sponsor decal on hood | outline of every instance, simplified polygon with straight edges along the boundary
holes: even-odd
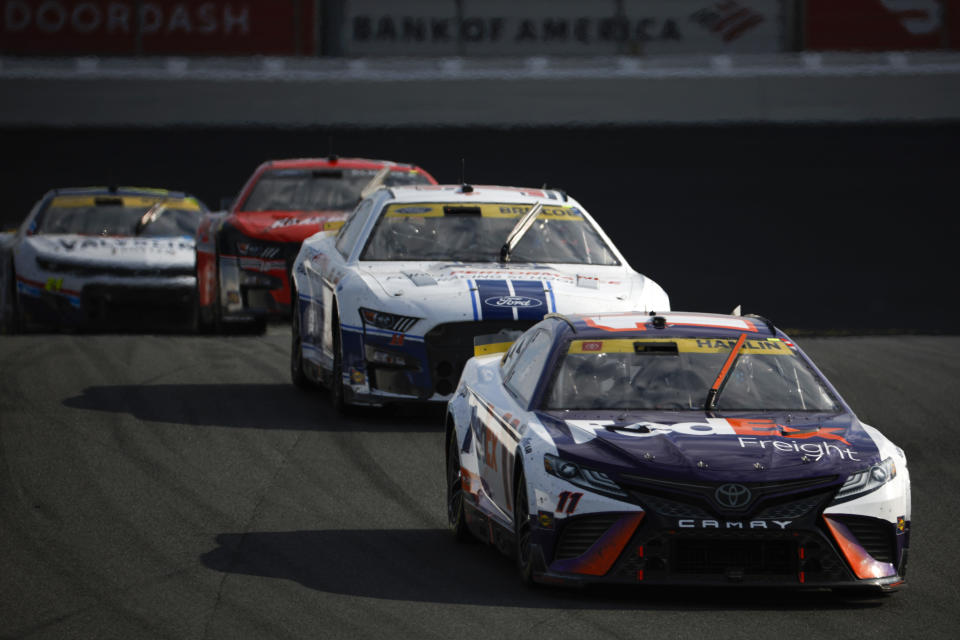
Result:
[[[307,237],[321,231],[337,230],[342,226],[349,211],[332,211],[330,212],[310,212],[288,213],[266,212],[241,212],[233,215],[229,222],[247,237],[274,242],[301,242]]]
[[[107,262],[159,259],[163,261],[178,261],[184,257],[194,258],[195,250],[194,238],[187,237],[108,237],[73,235],[42,235],[29,237],[27,241],[40,257],[51,257],[59,259],[85,259]]]
[[[586,419],[547,420],[544,425],[553,424],[558,447],[574,447],[569,451],[575,455],[598,456],[598,462],[608,456],[608,462],[623,458],[632,459],[638,465],[650,465],[705,471],[736,471],[750,473],[749,480],[757,480],[756,471],[774,471],[809,464],[810,474],[847,473],[875,462],[879,453],[875,444],[856,419],[846,413],[803,417],[795,416],[727,418],[702,417],[679,421],[662,413],[635,421],[592,420]]]

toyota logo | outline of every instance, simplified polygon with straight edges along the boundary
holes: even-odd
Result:
[[[738,509],[746,506],[750,501],[752,497],[750,490],[744,485],[733,483],[728,483],[718,487],[715,492],[715,500],[721,506],[730,509]]]

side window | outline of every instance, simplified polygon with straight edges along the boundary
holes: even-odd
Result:
[[[525,349],[526,344],[531,337],[527,334],[522,334],[511,346],[505,354],[501,363],[501,376],[504,381],[508,379],[520,353]]]
[[[373,205],[373,201],[368,199],[363,201],[349,217],[341,228],[337,236],[335,245],[338,252],[347,260],[352,251],[365,225],[366,220]]]
[[[507,388],[516,394],[523,404],[529,402],[540,379],[543,368],[551,352],[552,338],[547,331],[541,330],[532,336],[518,353],[514,361],[510,363],[511,369],[506,372],[504,383]]]

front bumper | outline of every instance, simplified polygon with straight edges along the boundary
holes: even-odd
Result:
[[[550,563],[538,577],[543,582],[642,584],[664,585],[818,587],[868,587],[891,589],[903,584],[907,554],[902,555],[900,567],[889,575],[873,578],[858,578],[834,540],[822,531],[811,530],[757,533],[748,532],[690,533],[646,527],[639,530],[623,547],[614,565],[603,574],[591,574],[591,554]]]
[[[618,478],[629,496],[626,500],[634,510],[616,511],[616,502],[603,509],[557,519],[553,512],[542,512],[534,519],[532,540],[544,560],[539,572],[540,581],[578,584],[594,582],[625,584],[810,587],[863,587],[890,590],[905,582],[910,524],[903,516],[892,522],[884,518],[866,516],[861,508],[849,513],[836,513],[838,506],[830,506],[840,481],[832,476],[766,483],[750,483],[755,499],[739,513],[720,510],[709,500],[716,486],[701,482],[684,485],[651,478],[627,480],[627,475]],[[587,493],[579,503],[585,506],[598,503]],[[883,512],[894,511],[897,500],[890,500]]]
[[[88,328],[95,329],[138,329],[188,327],[193,323],[196,298],[196,279],[190,275],[166,279],[135,279],[131,278],[95,280],[82,285],[79,289],[63,289],[18,278],[18,295],[26,329]],[[47,282],[57,282],[56,277]]]

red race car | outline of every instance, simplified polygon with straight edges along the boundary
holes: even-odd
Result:
[[[338,228],[363,196],[381,186],[437,184],[433,176],[417,166],[386,161],[330,156],[325,158],[266,161],[256,169],[228,210],[207,214],[201,221],[197,236],[197,277],[200,327],[244,326],[257,332],[264,330],[268,317],[289,317],[291,307],[289,273],[303,240],[319,231]]]

